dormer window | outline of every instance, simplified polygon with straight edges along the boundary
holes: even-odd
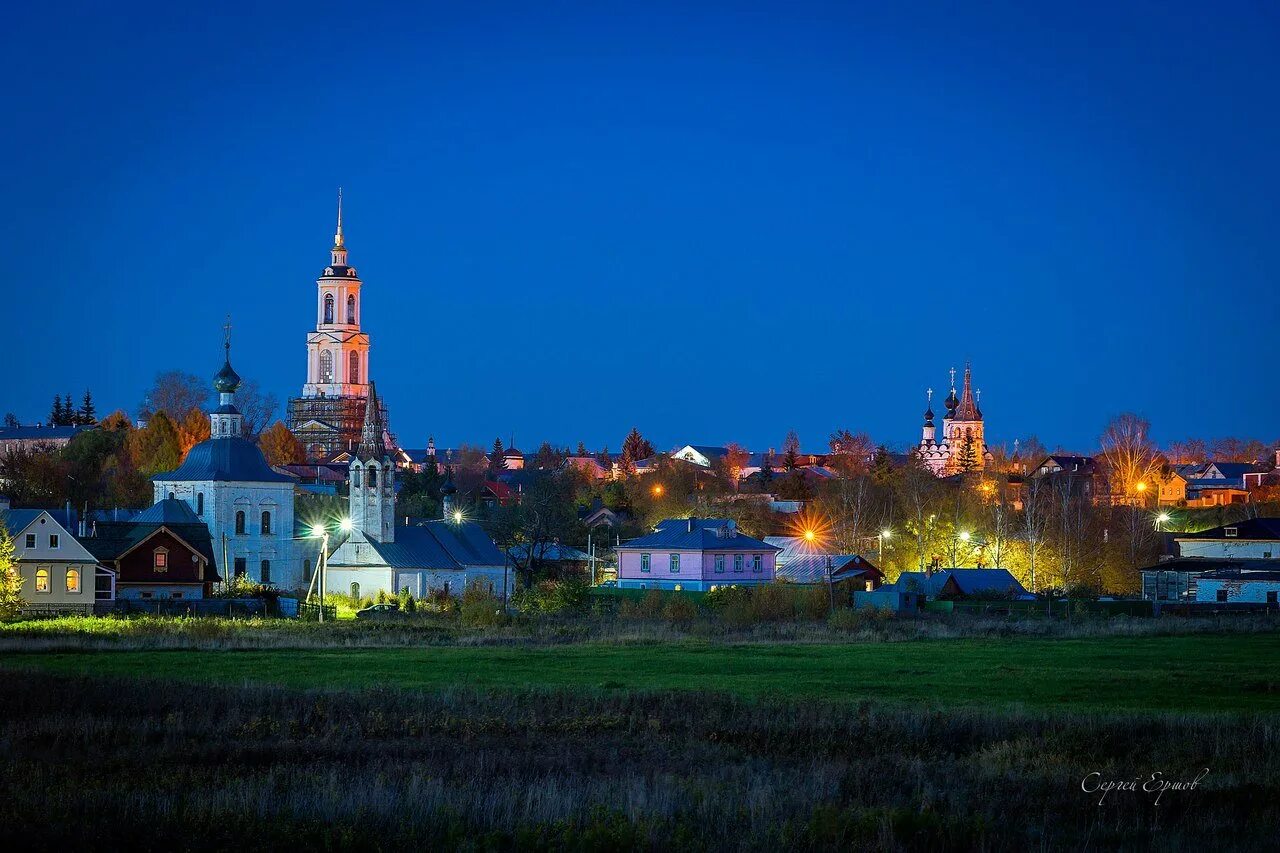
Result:
[[[167,572],[168,564],[168,550],[162,546],[153,550],[153,570],[157,573],[163,573]]]

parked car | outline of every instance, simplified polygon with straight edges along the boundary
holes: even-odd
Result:
[[[358,611],[355,615],[357,619],[377,619],[396,618],[400,616],[401,612],[396,604],[387,603],[374,604]]]

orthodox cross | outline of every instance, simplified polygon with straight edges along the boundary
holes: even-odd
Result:
[[[931,404],[931,400],[933,391],[931,387],[927,389],[927,399]]]
[[[232,327],[230,314],[228,314],[223,326],[224,334],[224,349],[229,357],[229,352],[231,336],[231,329]]]
[[[950,374],[950,381],[952,390],[954,393],[955,385],[955,380],[956,368],[952,367],[949,372]]]

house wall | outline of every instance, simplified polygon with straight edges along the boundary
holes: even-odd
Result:
[[[116,561],[118,587],[122,589],[127,585],[146,584],[203,584],[206,580],[206,561],[176,536],[164,529],[160,529],[135,548]],[[155,552],[161,548],[167,549],[167,565],[163,571],[157,571],[154,565]]]
[[[24,528],[13,533],[16,560],[21,581],[20,595],[30,606],[48,606],[93,604],[95,597],[94,586],[97,561],[70,533],[47,514],[41,513]],[[49,572],[48,592],[36,592],[36,575],[41,569]],[[79,572],[78,592],[70,592],[67,588],[68,571]],[[50,535],[57,536],[58,547],[50,547]],[[34,545],[30,548],[26,544],[28,534],[34,536]]]
[[[1227,589],[1227,602],[1256,603],[1268,603],[1268,593],[1274,594],[1280,600],[1280,581],[1256,581],[1213,579],[1200,578],[1196,592],[1196,602],[1216,602],[1219,589]]]
[[[204,584],[127,583],[119,583],[117,587],[117,598],[131,600],[172,599],[204,599],[205,588]]]
[[[702,589],[721,584],[755,584],[772,582],[775,576],[776,552],[769,550],[756,552],[748,551],[655,550],[619,549],[618,583],[620,587],[629,588],[639,587],[669,589],[678,584],[685,589]],[[674,553],[681,554],[679,573],[670,571],[670,556]],[[725,569],[722,574],[715,571],[715,557],[718,553],[725,555]],[[761,555],[762,568],[758,574],[752,570],[752,556],[757,553]],[[650,572],[641,572],[641,554],[650,554]],[[734,572],[734,554],[743,554],[743,572]]]
[[[1241,558],[1280,559],[1280,541],[1270,540],[1226,539],[1200,540],[1177,539],[1180,555],[1184,557]]]
[[[314,554],[311,549],[297,547],[294,538],[294,495],[292,483],[206,482],[173,482],[157,481],[154,485],[154,499],[158,502],[171,494],[187,503],[207,525],[211,533],[215,558],[223,578],[229,581],[233,576],[236,558],[244,558],[247,578],[261,583],[261,560],[270,561],[270,582],[283,589],[304,589],[307,579],[303,572],[303,560],[309,558],[314,566]],[[271,534],[263,535],[260,531],[261,513],[268,509],[272,515]],[[245,534],[237,535],[235,531],[236,511],[244,511],[246,517]],[[199,494],[203,494],[203,512],[199,511]],[[226,558],[223,566],[224,534]]]
[[[488,567],[470,567],[460,570],[394,569],[384,566],[330,568],[327,573],[327,591],[350,595],[352,582],[358,583],[360,596],[376,596],[380,590],[394,596],[407,587],[414,598],[421,598],[432,592],[448,589],[450,596],[460,597],[470,582],[478,581],[487,587],[491,583],[494,594],[503,597],[509,596],[514,584],[514,573],[509,570],[505,572],[506,591],[504,595],[504,568],[500,566]]]

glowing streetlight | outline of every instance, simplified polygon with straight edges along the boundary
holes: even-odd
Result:
[[[816,538],[816,532],[811,528],[805,530],[803,535],[807,542],[813,542]]]
[[[664,490],[663,486],[660,484],[656,484],[652,487],[651,492],[654,497],[659,497],[663,494]]]
[[[350,532],[353,528],[353,524],[350,518],[343,518],[340,523],[340,529],[345,532]]]
[[[961,531],[959,534],[959,539],[965,542],[969,542],[971,538],[971,533],[968,531]]]
[[[455,510],[453,514],[453,520],[455,524],[460,524],[463,519],[463,513],[459,510]]]
[[[1145,482],[1138,482],[1134,488],[1140,493],[1144,493],[1146,491],[1147,485]]]
[[[892,534],[892,530],[886,528],[886,529],[882,530],[880,534],[882,538],[886,539],[890,538]]]

